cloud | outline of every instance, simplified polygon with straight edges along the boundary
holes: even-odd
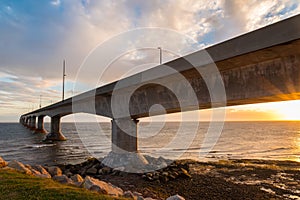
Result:
[[[267,0],[263,1],[255,0],[248,1],[220,0],[205,1],[191,0],[154,0],[150,1],[128,0],[113,1],[107,0],[98,1],[82,0],[59,0],[39,1],[33,0],[17,1],[1,0],[0,8],[0,92],[7,94],[0,97],[0,103],[15,102],[15,105],[20,105],[20,99],[34,104],[42,92],[46,102],[48,97],[58,101],[61,92],[60,87],[63,59],[67,59],[67,79],[69,96],[78,70],[81,64],[90,51],[113,36],[134,28],[149,27],[158,27],[173,30],[193,38],[197,43],[194,47],[199,49],[241,34],[261,27],[300,13],[300,8],[298,0]],[[121,65],[127,69],[132,69],[137,66],[141,66],[140,71],[150,66],[143,66],[143,60],[130,59],[130,56],[121,58],[115,65]],[[92,76],[102,67],[101,63],[96,63],[89,73],[85,74],[79,85],[79,92],[86,89]],[[178,49],[185,47],[184,43],[180,44],[173,38],[166,35],[164,39],[164,49],[173,49],[176,44]],[[157,62],[157,53],[154,49],[142,57],[146,63]],[[141,40],[136,40],[135,44],[141,44],[150,37],[145,37]],[[111,74],[107,76],[106,81],[112,80]],[[152,47],[156,48],[159,44],[152,42]],[[172,58],[165,53],[164,59]],[[109,48],[118,48],[116,45]],[[1,109],[0,115],[5,110]],[[142,52],[136,52],[136,56]]]
[[[61,5],[61,1],[59,0],[55,0],[50,3],[55,6],[60,6]]]

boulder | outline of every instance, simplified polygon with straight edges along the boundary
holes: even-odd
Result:
[[[59,167],[53,166],[49,167],[48,166],[48,171],[49,173],[52,177],[57,176],[61,176],[62,175],[62,171]]]
[[[135,197],[134,194],[130,191],[125,191],[123,195],[123,197],[128,198],[134,199],[133,198]]]
[[[44,177],[43,177],[41,173],[33,168],[33,167],[29,165],[25,165],[26,168],[30,170],[32,175],[37,176],[35,177],[46,178]]]
[[[32,173],[30,169],[29,169],[23,164],[22,163],[15,160],[14,160],[10,162],[9,162],[7,166],[20,172],[27,174],[32,175]]]
[[[115,186],[110,183],[106,183],[106,182],[95,179],[88,176],[87,175],[84,181],[83,186],[83,187],[90,190],[96,191],[102,194],[107,194],[113,196],[119,197],[123,196],[123,191],[122,189]]]
[[[40,175],[38,175],[39,177],[44,178],[51,178],[51,176],[45,168],[40,165],[36,165],[31,167],[40,173]]]
[[[65,175],[61,175],[59,176],[57,175],[52,178],[53,180],[63,184],[72,184],[73,183],[71,179],[70,179]]]
[[[84,180],[79,174],[74,174],[76,175],[71,176],[71,180],[73,181],[73,184],[79,187],[81,186]]]
[[[8,163],[1,157],[0,158],[0,168],[6,167]]]
[[[134,198],[136,200],[144,200],[144,198],[142,194],[138,192],[134,191],[136,192],[133,192]]]
[[[184,200],[186,199],[181,196],[177,194],[176,195],[168,197],[166,200]]]
[[[99,170],[99,173],[106,175],[106,174],[110,174],[112,170],[110,167],[103,167],[103,168]]]
[[[86,170],[86,174],[91,175],[96,175],[98,173],[98,169],[94,167],[92,167]]]

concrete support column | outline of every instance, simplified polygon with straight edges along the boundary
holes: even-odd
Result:
[[[46,130],[44,128],[44,116],[38,116],[38,126],[35,132],[38,133],[46,133]]]
[[[28,117],[26,117],[24,121],[24,126],[27,127],[28,125]]]
[[[137,129],[138,120],[129,118],[123,118],[121,119],[114,119],[111,121],[112,125],[112,151],[104,158],[102,162],[103,164],[113,168],[118,168],[122,167],[126,172],[134,173],[141,172],[145,171],[146,167],[149,164],[147,159],[143,155],[138,152]]]
[[[29,128],[29,117],[26,117],[25,124],[26,127]]]
[[[46,136],[45,140],[60,141],[64,141],[66,140],[65,136],[61,133],[61,125],[60,121],[61,117],[59,116],[53,116],[55,117],[51,117],[51,132]]]
[[[114,119],[111,121],[112,125],[112,152],[115,153],[121,153],[136,152],[138,151],[137,136],[137,128],[138,120],[128,118],[124,118],[122,119]]]
[[[37,117],[34,116],[30,117],[30,128],[31,130],[35,130],[36,128],[36,118]]]

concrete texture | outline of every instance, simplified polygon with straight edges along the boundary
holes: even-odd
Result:
[[[205,70],[209,71],[213,60],[220,73],[226,93],[227,106],[258,103],[300,99],[300,15],[288,19],[224,42],[175,60],[137,74],[68,99],[23,115],[19,121],[26,125],[33,126],[33,117],[46,116],[51,116],[51,132],[47,138],[63,138],[60,129],[60,118],[73,113],[89,113],[114,118],[129,118],[136,119],[149,116],[149,110],[156,104],[162,105],[165,110],[155,110],[152,115],[210,108],[213,102],[215,105],[226,106],[220,102],[212,101],[219,93],[210,94],[204,81],[207,77],[213,87],[217,83],[214,79],[217,74],[211,73],[206,77],[202,77],[197,70]],[[121,130],[113,119],[112,126],[113,150],[118,151],[114,145],[130,152],[137,150],[136,136],[134,131],[137,127],[129,124],[127,133]],[[171,69],[175,72],[166,74],[162,73],[166,69]],[[192,66],[188,61],[192,60],[196,62],[198,66]],[[192,96],[196,96],[196,103],[191,103]],[[176,94],[185,97],[180,102]],[[210,58],[202,57],[208,51]],[[117,108],[117,117],[111,108]],[[127,97],[129,91],[134,91],[131,96]],[[112,95],[116,93],[118,98],[113,99]],[[192,91],[186,89],[190,84]],[[127,115],[120,111],[129,111]],[[123,99],[128,100],[128,104],[124,103]],[[128,122],[122,122],[132,124]]]
[[[45,140],[59,141],[63,141],[67,139],[65,137],[61,132],[61,122],[60,124],[61,117],[59,116],[53,116],[55,117],[51,117],[51,131],[48,135],[47,133]]]
[[[44,128],[44,116],[39,116],[38,119],[38,125],[36,131],[35,129],[35,133],[46,133],[47,132]]]
[[[116,153],[138,152],[137,145],[137,126],[138,120],[131,120],[131,118],[127,118],[125,119],[114,119],[111,121],[112,125],[112,151]]]

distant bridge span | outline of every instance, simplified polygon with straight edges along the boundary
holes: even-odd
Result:
[[[65,100],[25,114],[20,117],[20,122],[36,132],[45,132],[43,122],[45,116],[51,116],[51,132],[45,137],[52,140],[64,140],[65,138],[61,132],[60,125],[61,117],[75,113],[89,113],[108,117],[112,119],[112,149],[116,152],[122,151],[137,152],[138,148],[137,141],[137,119],[149,116],[149,110],[153,104],[159,104],[164,107],[167,114],[189,110],[194,110],[211,108],[212,103],[218,106],[228,106],[300,99],[300,15],[293,17],[235,38],[193,53],[113,83],[95,89]],[[212,102],[212,97],[208,90],[203,78],[197,69],[209,71],[212,63],[207,59],[203,59],[204,51],[209,54],[217,67],[222,78],[222,83],[212,83],[223,85],[227,96],[221,96],[220,99],[226,98],[227,105],[222,104],[222,102]],[[130,98],[128,115],[115,117],[112,107],[123,108],[119,100],[112,100],[113,92],[118,91],[120,98],[134,88],[134,92]],[[190,84],[197,98],[197,104],[186,104],[182,105],[171,90],[163,86],[166,84],[172,87],[180,94],[185,97],[187,102],[194,96],[186,90],[186,80]],[[163,74],[164,69],[173,69],[176,73]],[[196,61],[198,66],[191,66],[190,60]],[[127,126],[126,130],[120,128],[120,124]],[[162,114],[158,110],[156,114]],[[212,79],[215,74],[211,73]],[[157,82],[163,84],[155,84]]]

